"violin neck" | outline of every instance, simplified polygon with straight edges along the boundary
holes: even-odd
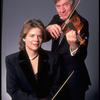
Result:
[[[71,14],[69,15],[68,19],[70,19],[77,7],[80,1],[81,0],[77,0],[77,1],[78,2],[74,3]]]
[[[69,17],[70,19],[72,15],[76,9],[80,1],[81,0],[77,0],[77,1],[78,2],[74,3],[71,14],[70,13]]]
[[[66,20],[65,21],[62,27],[62,31],[65,27],[67,23],[68,24],[72,15],[76,9],[76,8],[78,5],[80,1],[81,0],[77,0],[77,1],[78,2],[74,3],[71,14],[70,14]]]

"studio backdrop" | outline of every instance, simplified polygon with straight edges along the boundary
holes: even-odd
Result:
[[[3,0],[2,5],[2,32],[1,37],[2,35],[1,47],[1,59],[2,64],[1,71],[1,78],[2,78],[1,82],[1,86],[2,100],[11,100],[10,96],[7,94],[6,89],[6,70],[5,61],[5,57],[10,54],[18,51],[18,40],[23,23],[28,19],[32,18],[33,19],[39,19],[46,25],[50,22],[53,16],[53,15],[57,13],[54,5],[53,0]],[[99,25],[99,0],[81,0],[77,8],[78,13],[88,20],[89,24],[89,33],[90,39],[89,37],[88,54],[86,60],[85,60],[90,77],[92,85],[91,85],[89,90],[86,93],[86,100],[99,100],[98,96],[99,96],[99,57],[98,58],[99,52],[99,27],[98,29]],[[46,43],[43,43],[42,47],[47,50],[51,50],[51,41],[50,41]],[[85,84],[85,80],[84,78],[84,82]]]

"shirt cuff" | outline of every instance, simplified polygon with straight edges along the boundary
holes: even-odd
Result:
[[[72,52],[70,47],[70,52],[71,56],[74,56],[77,52],[79,47],[77,48],[73,51]]]

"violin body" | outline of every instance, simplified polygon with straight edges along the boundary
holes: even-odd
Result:
[[[67,34],[69,31],[74,30],[76,31],[77,38],[80,43],[80,46],[82,44],[83,46],[85,42],[86,41],[82,39],[80,35],[78,35],[77,31],[82,29],[84,25],[81,21],[80,18],[76,12],[74,12],[71,18],[66,20],[61,26],[62,30],[64,33],[65,34]]]

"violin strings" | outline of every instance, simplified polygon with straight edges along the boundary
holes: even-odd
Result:
[[[64,27],[63,25],[62,30],[65,28],[66,24],[68,24],[69,21],[71,17],[74,12],[80,1],[81,0],[77,0],[77,1],[74,6],[72,11],[68,18],[65,22]]]
[[[80,1],[81,0],[77,0],[77,1],[74,7],[73,8],[72,12],[69,16],[69,20],[70,19],[75,10],[78,5]]]

